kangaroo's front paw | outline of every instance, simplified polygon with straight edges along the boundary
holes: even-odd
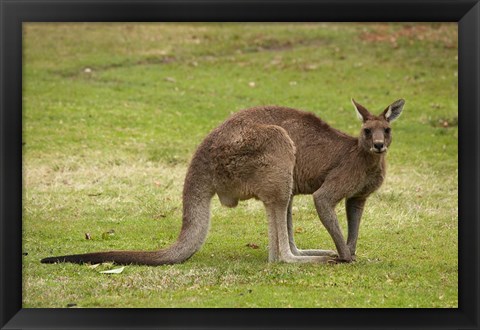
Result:
[[[355,257],[353,255],[350,259],[342,258],[341,258],[337,256],[328,261],[328,263],[333,264],[346,263],[350,263],[354,261],[355,261]]]

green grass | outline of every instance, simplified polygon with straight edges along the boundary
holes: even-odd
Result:
[[[23,307],[134,307],[458,307],[458,229],[457,25],[451,24],[53,24],[29,23],[24,26],[23,160],[24,166],[23,243]],[[38,260],[53,255],[115,249],[150,249],[168,246],[176,239],[181,223],[181,190],[189,158],[204,136],[233,112],[255,105],[278,104],[312,111],[337,128],[354,135],[360,128],[349,98],[353,97],[376,113],[401,96],[408,101],[400,119],[393,124],[394,141],[388,155],[388,177],[380,190],[370,197],[362,220],[356,263],[331,265],[268,264],[267,259],[267,227],[264,209],[259,201],[243,201],[235,210],[221,207],[216,197],[212,203],[212,226],[204,248],[184,264],[158,267],[127,266],[122,274],[106,275],[98,272],[114,266],[105,264],[94,269],[74,264],[43,265]],[[295,237],[299,247],[333,249],[334,244],[319,221],[310,196],[297,196],[294,202]],[[342,228],[347,229],[343,202],[337,209]],[[114,235],[101,235],[113,228]],[[84,239],[87,232],[93,239]]]

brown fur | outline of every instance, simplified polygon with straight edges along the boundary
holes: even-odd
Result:
[[[170,264],[183,262],[200,249],[207,235],[210,215],[210,201],[216,193],[222,204],[228,207],[235,207],[239,200],[254,198],[261,200],[265,206],[269,223],[269,261],[306,262],[353,261],[355,253],[359,224],[366,198],[382,184],[385,174],[385,152],[391,142],[390,122],[399,116],[404,104],[403,100],[396,101],[378,116],[371,115],[365,108],[352,100],[359,117],[363,122],[360,136],[355,138],[334,129],[313,114],[279,106],[258,107],[240,111],[232,116],[211,132],[199,146],[192,159],[185,180],[183,194],[183,225],[177,241],[170,247],[156,251],[115,251],[53,257],[42,259],[42,263],[65,262],[82,263],[86,262],[95,263],[111,261],[121,264],[140,264],[151,265]],[[335,243],[337,252],[326,250],[299,250],[293,241],[292,209],[293,196],[300,194],[313,194],[315,205],[320,218]],[[334,208],[342,199],[346,199],[348,237],[346,242],[341,232]]]

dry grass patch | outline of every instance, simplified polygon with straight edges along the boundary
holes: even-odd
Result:
[[[395,25],[383,23],[381,24],[369,24],[363,29],[367,30],[360,34],[359,38],[364,41],[372,43],[388,43],[395,48],[399,47],[398,42],[402,40],[405,40],[411,44],[415,41],[427,41],[437,43],[446,48],[457,48],[458,36],[456,29],[451,28],[457,23],[443,24],[423,24],[419,23]]]

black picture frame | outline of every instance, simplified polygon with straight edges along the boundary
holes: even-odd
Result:
[[[480,109],[479,105],[480,31],[480,5],[478,0],[421,0],[415,1],[335,0],[308,0],[290,1],[282,0],[260,1],[238,0],[229,1],[215,0],[126,1],[0,0],[1,22],[1,54],[0,171],[0,265],[0,325],[2,329],[123,328],[334,328],[340,329],[393,328],[479,329],[479,323],[479,186]],[[458,22],[459,32],[459,283],[459,308],[451,309],[213,309],[22,309],[22,129],[22,22],[50,22],[51,21],[113,22],[128,21],[138,22],[153,21],[219,21],[228,22],[251,21],[267,22],[300,21],[433,22]]]

